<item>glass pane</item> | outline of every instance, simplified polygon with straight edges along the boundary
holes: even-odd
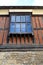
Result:
[[[16,32],[20,32],[20,24],[18,22],[16,25]]]
[[[27,32],[31,33],[32,32],[32,28],[31,23],[28,23],[27,26]]]
[[[10,25],[10,32],[14,32],[15,30],[15,25],[16,24],[12,23]]]
[[[25,29],[21,29],[21,32],[26,32]]]
[[[26,31],[26,27],[25,23],[22,23],[21,26],[21,32],[25,32]]]
[[[11,22],[15,22],[15,16],[11,16]]]
[[[20,22],[20,16],[16,16],[16,22]]]
[[[26,22],[31,22],[31,17],[30,16],[26,16]]]
[[[21,28],[25,28],[25,23],[21,23]]]
[[[16,28],[16,31],[17,33],[20,32],[20,31],[21,30]]]
[[[21,22],[25,22],[25,16],[21,16]]]

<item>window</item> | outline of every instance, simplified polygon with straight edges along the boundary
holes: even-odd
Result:
[[[16,24],[12,23],[10,25],[10,32],[13,33],[15,32],[15,25]]]
[[[28,23],[27,26],[27,32],[31,33],[32,31],[32,27],[30,23]]]
[[[26,16],[26,22],[31,22],[31,17],[30,16]]]
[[[11,22],[15,22],[15,16],[12,15],[11,18]]]
[[[16,32],[20,32],[20,24],[18,22],[16,25]]]
[[[25,23],[22,23],[21,26],[21,32],[26,32],[26,28]]]
[[[25,16],[21,16],[21,22],[25,22]]]
[[[20,16],[16,16],[16,22],[20,22]]]
[[[32,33],[32,29],[31,20],[31,15],[30,14],[26,15],[28,14],[12,14],[10,18],[11,18],[10,27],[10,33]]]

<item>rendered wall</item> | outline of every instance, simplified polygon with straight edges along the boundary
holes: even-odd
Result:
[[[43,15],[43,9],[0,9],[0,15],[9,15],[9,12],[32,12],[33,15]]]
[[[33,51],[21,52],[17,52],[13,51],[15,52],[0,52],[0,65],[43,65],[43,51]]]

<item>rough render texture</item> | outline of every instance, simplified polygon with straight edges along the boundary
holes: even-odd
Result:
[[[43,65],[43,51],[33,51],[21,52],[17,52],[13,51],[15,52],[0,52],[0,65]]]

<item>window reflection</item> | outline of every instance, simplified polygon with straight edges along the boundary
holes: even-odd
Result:
[[[28,23],[27,26],[27,32],[30,32],[28,33],[32,32],[32,28],[31,23]]]
[[[20,24],[18,22],[16,25],[16,32],[20,32]]]
[[[10,25],[10,32],[15,32],[15,25],[16,24],[12,23]]]
[[[15,16],[11,16],[11,22],[15,22]]]
[[[16,22],[20,22],[20,16],[16,16]]]
[[[26,16],[26,22],[31,22],[30,16]]]
[[[11,18],[10,28],[10,32],[14,32],[12,33],[17,32],[17,33],[20,32],[27,32],[31,33],[32,31],[31,18],[31,16],[29,15],[12,15]]]
[[[21,16],[21,22],[25,22],[25,16]]]
[[[21,26],[21,32],[26,32],[26,27],[25,23],[22,23]]]

